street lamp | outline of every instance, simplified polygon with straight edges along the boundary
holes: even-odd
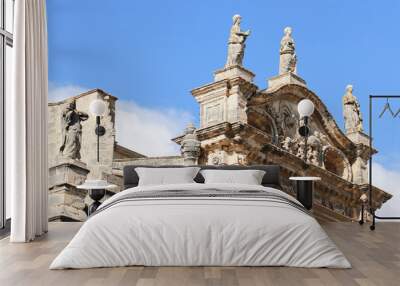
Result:
[[[304,161],[307,162],[307,142],[310,131],[308,124],[309,118],[313,113],[314,111],[314,105],[312,101],[308,99],[302,99],[298,104],[298,112],[300,116],[300,120],[303,120],[303,125],[299,127],[298,133],[303,137],[304,137],[305,142],[304,151]]]
[[[100,99],[94,99],[90,104],[89,109],[91,113],[95,116],[96,116],[96,126],[95,133],[97,136],[97,162],[99,162],[99,138],[104,135],[106,131],[104,127],[100,125],[100,117],[103,116],[106,110],[106,105],[104,101]]]

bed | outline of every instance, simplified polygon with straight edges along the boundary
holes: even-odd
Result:
[[[127,166],[123,169],[125,190],[106,200],[92,216],[85,222],[72,240],[50,265],[50,269],[109,267],[136,265],[153,266],[273,266],[351,268],[350,263],[332,241],[312,215],[295,199],[280,190],[279,166],[265,165],[248,167],[234,166],[201,166],[202,170],[212,169],[233,170],[261,170],[265,171],[260,185],[252,185],[232,183],[205,183],[200,171],[196,176],[193,183],[177,184],[163,184],[147,186],[138,186],[139,177],[136,171],[139,166]],[[168,166],[173,169],[181,166]]]

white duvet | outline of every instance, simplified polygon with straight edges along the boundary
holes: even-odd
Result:
[[[136,265],[157,266],[278,266],[351,268],[350,264],[313,217],[290,205],[256,198],[212,197],[153,198],[120,202],[113,204],[118,199],[132,192],[180,190],[192,190],[205,191],[211,188],[222,190],[260,190],[284,196],[295,202],[293,198],[276,189],[250,185],[210,184],[195,184],[187,184],[139,187],[128,189],[108,199],[99,207],[104,209],[84,223],[73,239],[51,264],[49,269],[105,267]]]

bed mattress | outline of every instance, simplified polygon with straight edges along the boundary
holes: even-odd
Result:
[[[311,214],[294,198],[277,189],[260,186],[231,184],[194,184],[185,184],[135,187],[121,192],[108,199],[99,207],[98,211],[85,222],[72,240],[51,264],[50,269],[109,267],[137,265],[152,266],[277,266],[351,268],[350,263],[332,241]]]

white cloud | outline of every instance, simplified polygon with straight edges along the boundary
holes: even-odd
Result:
[[[378,215],[383,216],[400,216],[400,171],[392,170],[387,169],[382,165],[378,163],[372,163],[373,170],[372,174],[373,176],[372,180],[374,185],[393,195],[391,199],[383,205],[381,209],[377,213]]]
[[[193,120],[193,116],[185,111],[174,109],[168,109],[148,108],[137,105],[134,101],[117,101],[116,114],[116,134],[118,143],[133,150],[148,156],[179,155],[179,146],[175,143],[171,141],[172,138],[181,134],[188,123]]]
[[[75,96],[88,90],[90,90],[81,86],[75,85],[60,85],[53,82],[49,82],[48,91],[48,101],[51,102],[55,102],[63,100],[69,97]]]

